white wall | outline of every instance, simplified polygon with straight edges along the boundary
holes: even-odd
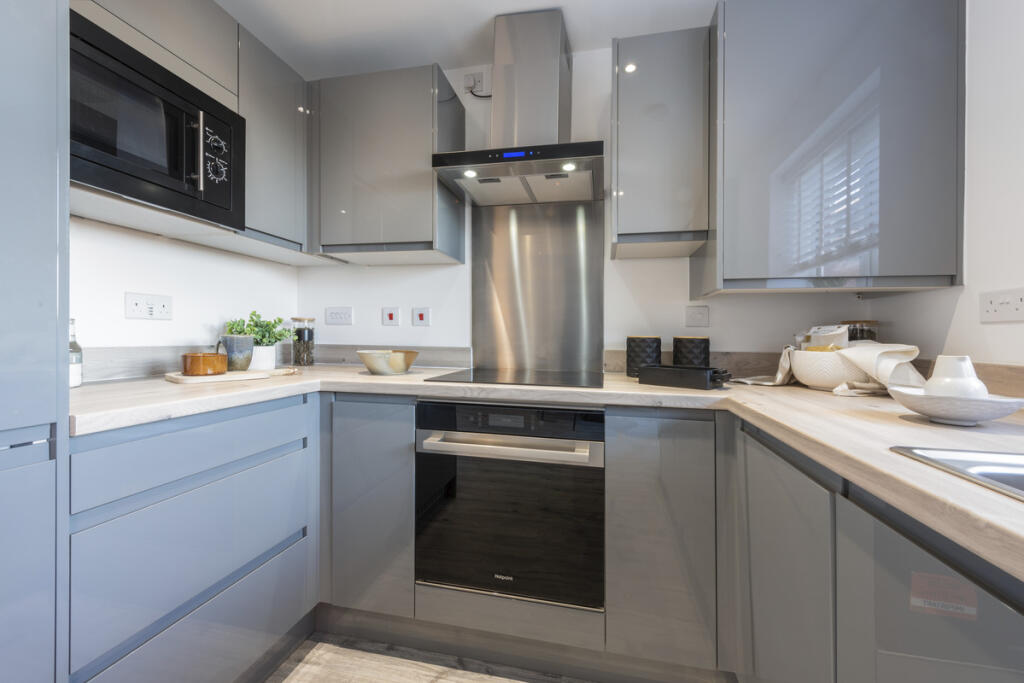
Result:
[[[1024,91],[1019,84],[1019,75],[1024,69],[1024,44],[1021,40],[1021,28],[1024,24],[1024,4],[1018,0],[972,0],[968,3],[967,42],[964,288],[905,294],[871,302],[872,317],[885,321],[896,335],[915,340],[927,358],[940,353],[971,355],[975,361],[1024,365],[1024,323],[983,324],[979,323],[979,297],[982,292],[1024,286],[1024,233],[1020,200],[1024,178]]]
[[[266,317],[282,316],[286,319],[296,314],[298,279],[296,268],[198,246],[88,220],[72,217],[70,224],[70,314],[76,321],[78,342],[85,347],[122,346],[204,345],[215,343],[227,319],[246,316],[254,308]],[[173,319],[169,321],[129,320],[124,318],[124,295],[125,291],[172,296]]]

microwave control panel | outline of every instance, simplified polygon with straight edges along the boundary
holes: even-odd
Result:
[[[208,114],[204,115],[202,171],[205,176],[203,200],[228,209],[231,209],[231,179],[232,175],[231,160],[231,127]]]

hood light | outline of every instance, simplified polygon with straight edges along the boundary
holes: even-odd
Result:
[[[474,178],[477,176],[477,172],[475,170],[469,169],[465,170],[463,175],[468,178]]]
[[[568,162],[562,165],[562,170],[567,172],[576,171],[576,164],[572,162]]]
[[[634,73],[637,69],[637,67],[635,63],[629,63],[625,65],[624,70],[627,73]]]

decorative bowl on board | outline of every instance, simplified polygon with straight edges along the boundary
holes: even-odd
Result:
[[[420,352],[408,350],[389,350],[357,350],[358,355],[371,374],[378,375],[387,375],[402,374],[407,373]]]
[[[852,363],[844,359],[842,355],[834,351],[812,351],[792,350],[791,355],[791,366],[793,374],[799,382],[810,388],[826,391],[831,391],[836,387],[846,382],[867,382],[871,381],[868,375],[858,368]]]
[[[1010,415],[1024,407],[1024,399],[991,395],[981,398],[934,395],[927,393],[924,388],[904,386],[891,386],[888,390],[890,395],[905,408],[925,416],[934,422],[959,426],[974,426],[981,422],[998,419]]]

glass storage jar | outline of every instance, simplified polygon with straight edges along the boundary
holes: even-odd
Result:
[[[850,342],[859,341],[878,341],[879,322],[874,320],[856,320],[852,321],[843,321],[840,323],[848,326],[848,339]]]
[[[292,325],[295,336],[293,340],[293,364],[297,366],[310,366],[314,364],[314,326],[315,318],[292,317]]]

